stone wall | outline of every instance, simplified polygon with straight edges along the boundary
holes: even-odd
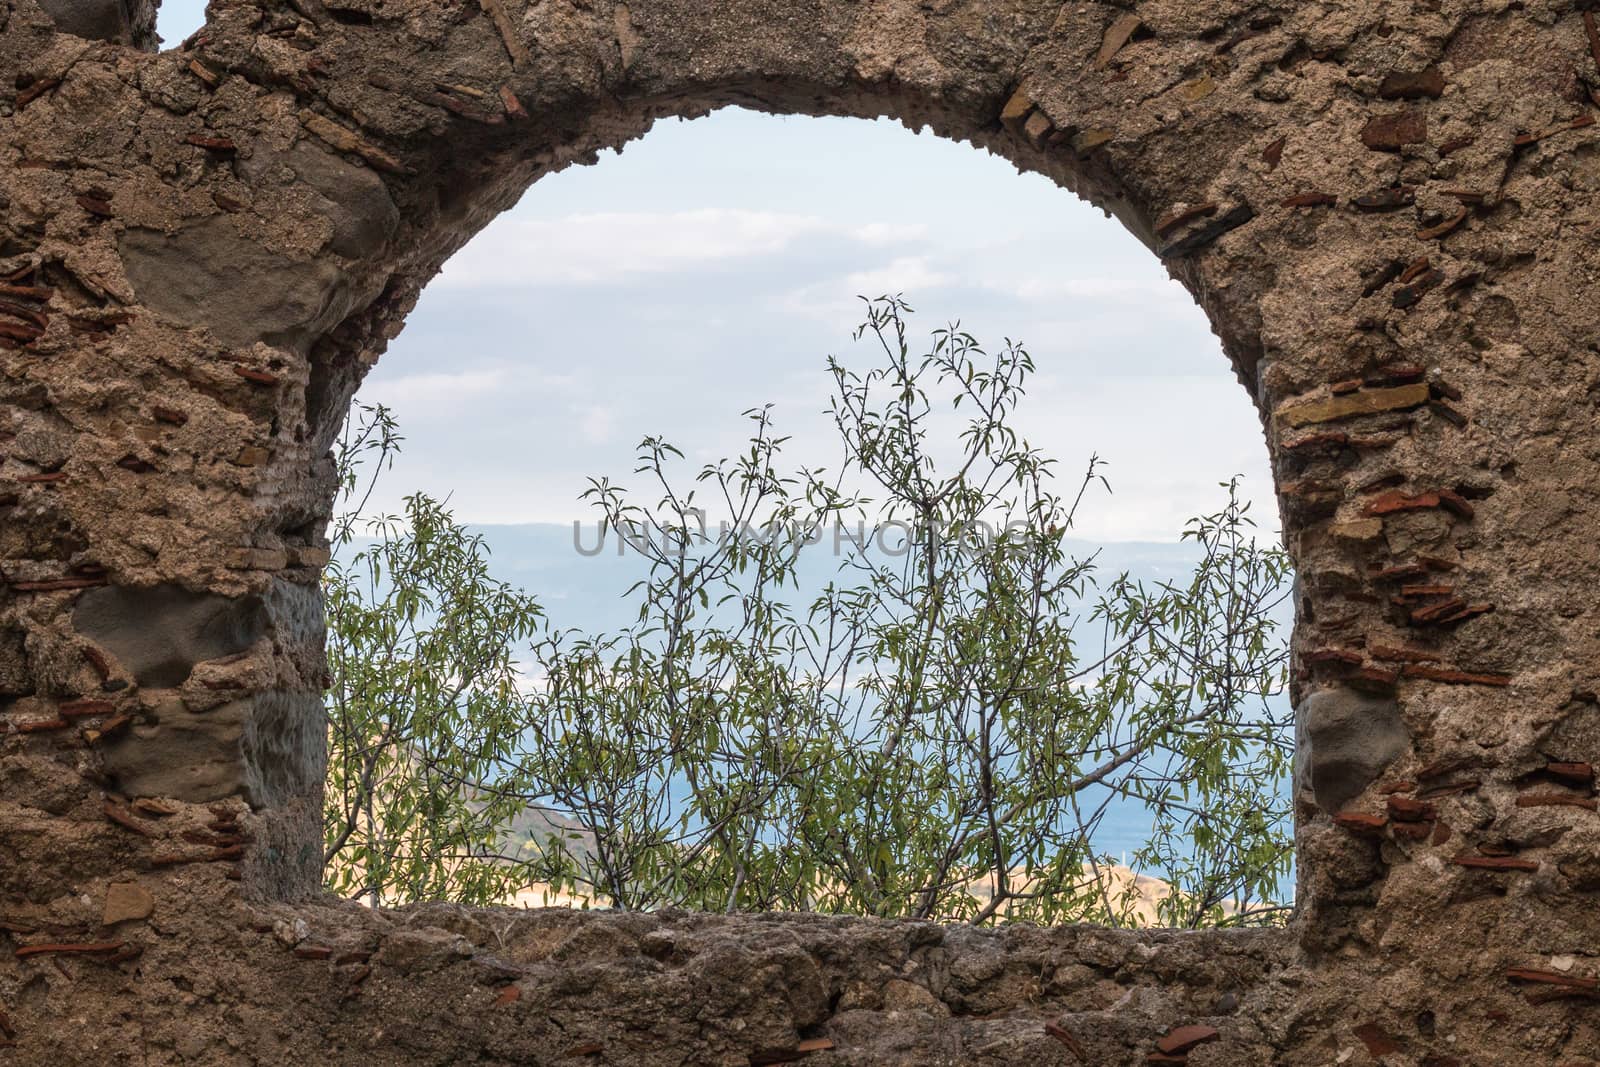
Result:
[[[1599,34],[1593,14],[1568,1],[1053,3],[1027,0],[214,0],[205,29],[178,49],[151,53],[150,5],[109,0],[0,0],[0,947],[0,1061],[23,1063],[778,1063],[1595,1064],[1600,1057],[1600,827],[1592,769],[1600,759],[1600,320]],[[787,113],[894,116],[1003,155],[1115,213],[1197,297],[1262,414],[1299,581],[1297,637],[1299,914],[1287,932],[1184,935],[1073,929],[988,932],[802,917],[605,916],[419,908],[379,914],[316,897],[322,745],[319,573],[332,486],[328,445],[353,391],[443,260],[540,177],[645,133],[658,116],[692,116],[732,102]]]

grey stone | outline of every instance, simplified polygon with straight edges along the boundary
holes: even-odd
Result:
[[[1410,748],[1410,737],[1395,699],[1362,694],[1346,688],[1318,690],[1304,698],[1297,709],[1297,745],[1295,765],[1296,792],[1309,787],[1319,807],[1333,814],[1366,789],[1389,764]]]
[[[310,692],[268,691],[257,694],[242,739],[242,756],[246,766],[244,795],[254,806],[275,806],[320,789],[326,773],[326,719],[320,693]]]
[[[359,258],[379,252],[399,227],[399,212],[381,178],[369,169],[351,164],[309,142],[302,142],[282,154],[263,154],[243,164],[247,178],[270,162],[287,167],[299,181],[315,192],[315,204],[334,226],[328,248],[336,254],[350,258]]]
[[[267,615],[259,597],[232,599],[212,594],[193,593],[171,584],[144,589],[104,587],[88,591],[79,598],[72,617],[77,630],[114,654],[142,687],[173,687],[183,684],[196,663],[245,651],[266,631]]]
[[[242,740],[253,702],[247,698],[204,713],[191,712],[174,699],[152,713],[153,721],[135,727],[102,748],[103,765],[118,791],[130,796],[161,796],[202,804],[245,792],[246,766],[242,753]]]
[[[219,342],[236,348],[260,342],[298,349],[345,317],[354,301],[349,280],[341,268],[324,260],[299,263],[238,235],[228,217],[216,216],[189,224],[173,235],[150,229],[130,228],[119,238],[119,249],[127,275],[139,301],[163,316],[184,325],[208,327]]]
[[[112,41],[124,44],[132,43],[134,35],[130,12],[121,0],[40,0],[41,7],[60,31],[88,39]]]

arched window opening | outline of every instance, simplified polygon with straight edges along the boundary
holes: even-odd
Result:
[[[1135,238],[1044,178],[954,143],[880,122],[787,118],[730,109],[693,123],[668,123],[621,154],[549,177],[446,264],[361,392],[352,432],[359,457],[396,432],[404,440],[391,469],[354,475],[361,517],[394,516],[387,528],[356,523],[331,572],[334,766],[328,801],[330,884],[373,903],[432,897],[642,907],[798,908],[937,918],[1201,925],[1273,921],[1288,902],[1287,703],[1280,691],[1290,609],[1281,559],[1247,547],[1276,544],[1278,524],[1258,418],[1190,297]],[[1017,588],[1038,603],[1005,617],[994,571],[896,570],[884,560],[916,556],[865,509],[793,556],[713,549],[743,520],[736,460],[755,458],[781,476],[835,466],[894,414],[878,402],[916,366],[926,417],[897,441],[910,455],[923,440],[941,477],[991,465],[1032,500],[1017,457],[1037,454],[1071,523],[1050,577]],[[666,490],[700,492],[713,538],[677,558],[720,561],[730,573],[696,585],[618,528],[630,505],[653,510]],[[1005,437],[964,452],[962,430],[988,398]],[[398,724],[386,692],[421,667],[435,674]],[[754,500],[760,516],[805,514],[797,484]],[[815,637],[824,618],[842,626],[851,609],[869,652]],[[864,463],[842,486],[881,505],[888,488]],[[422,600],[398,638],[379,616],[400,612],[408,579]],[[1027,684],[981,694],[1015,650]],[[855,580],[857,592],[818,614],[815,598]],[[696,482],[702,467],[728,458],[734,476]],[[1210,515],[1204,539],[1179,539],[1191,519]],[[701,609],[664,624],[681,601],[703,593]],[[851,542],[878,561],[877,571],[851,563]],[[938,580],[964,608],[943,615]],[[875,369],[877,393],[851,393]],[[812,670],[828,684],[793,684]]]

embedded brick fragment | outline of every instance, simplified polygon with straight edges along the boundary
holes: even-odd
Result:
[[[1355,198],[1352,203],[1359,211],[1373,213],[1395,211],[1412,205],[1415,200],[1415,189],[1409,186],[1394,186]]]
[[[1058,1024],[1047,1022],[1044,1027],[1046,1034],[1065,1045],[1081,1060],[1087,1060],[1087,1056],[1081,1044],[1070,1030]]]
[[[1467,685],[1480,685],[1494,687],[1504,687],[1509,685],[1512,679],[1510,675],[1496,673],[1470,672],[1425,666],[1419,663],[1413,662],[1408,664],[1402,669],[1403,677],[1434,681],[1446,684]]]
[[[1537,861],[1520,859],[1510,856],[1489,856],[1470,854],[1462,854],[1451,858],[1450,862],[1456,865],[1469,868],[1495,871],[1532,873],[1537,871],[1540,865]]]
[[[358,156],[378,170],[394,173],[406,173],[409,169],[392,155],[337,123],[309,109],[303,109],[298,116],[305,128],[332,147]]]
[[[1506,972],[1506,978],[1511,981],[1560,986],[1590,990],[1600,990],[1600,979],[1536,968],[1519,968],[1509,968]]]
[[[62,943],[46,943],[22,946],[15,950],[14,954],[19,960],[38,955],[105,955],[115,953],[124,948],[125,941],[118,941]]]
[[[1262,151],[1262,160],[1267,164],[1269,171],[1275,170],[1281,162],[1282,154],[1286,145],[1286,138],[1281,137],[1269,143]]]
[[[1457,214],[1435,225],[1418,229],[1417,236],[1419,240],[1437,240],[1442,239],[1452,233],[1462,225],[1468,217],[1470,210],[1466,207],[1462,207]]]
[[[1546,764],[1544,768],[1545,773],[1559,780],[1577,785],[1588,786],[1593,784],[1595,776],[1593,766],[1586,762],[1569,762],[1553,761]]]
[[[1349,813],[1338,813],[1332,817],[1332,822],[1338,826],[1364,836],[1380,835],[1388,825],[1388,820],[1383,816],[1353,812]]]
[[[1400,674],[1397,670],[1378,667],[1365,667],[1347,674],[1343,679],[1344,683],[1360,691],[1382,695],[1391,694],[1394,690]]]
[[[1402,822],[1420,822],[1433,819],[1437,815],[1434,806],[1425,802],[1399,795],[1390,795],[1385,802],[1391,819]]]
[[[1034,102],[1020,87],[1008,99],[1001,112],[1000,116],[1001,122],[1010,127],[1019,128],[1034,108]]]
[[[1139,15],[1129,12],[1118,16],[1107,29],[1094,59],[1094,69],[1104,70],[1116,55],[1129,41],[1142,24],[1142,20]]]
[[[1369,1054],[1374,1057],[1379,1057],[1402,1051],[1402,1045],[1377,1023],[1370,1022],[1355,1027],[1352,1031],[1367,1049]]]
[[[113,883],[108,887],[102,919],[102,925],[111,926],[121,922],[146,919],[153,913],[155,904],[152,894],[136,882]]]
[[[1442,95],[1445,87],[1445,79],[1438,67],[1429,67],[1422,70],[1413,72],[1394,71],[1385,77],[1379,88],[1379,95],[1384,99],[1435,99]]]
[[[1516,806],[1525,808],[1565,806],[1583,808],[1594,812],[1600,804],[1595,798],[1553,793],[1532,793],[1519,795],[1516,799]]]
[[[1206,247],[1228,232],[1249,222],[1255,217],[1254,209],[1247,203],[1241,203],[1222,215],[1199,227],[1189,234],[1158,250],[1157,255],[1164,259],[1185,258]]]
[[[1279,409],[1278,418],[1287,427],[1298,427],[1376,413],[1404,410],[1422,406],[1428,402],[1428,387],[1420,382],[1408,385],[1386,389],[1364,389],[1349,395],[1305,401],[1292,402]]]
[[[1380,516],[1408,511],[1433,509],[1441,506],[1441,500],[1438,493],[1430,492],[1413,495],[1391,490],[1369,503],[1366,509],[1369,515]]]
[[[1218,1039],[1221,1035],[1214,1027],[1197,1024],[1176,1027],[1156,1042],[1157,1051],[1170,1055],[1176,1055],[1188,1052],[1198,1045]]]
[[[1375,116],[1368,120],[1361,133],[1361,140],[1369,149],[1387,151],[1399,151],[1405,146],[1425,142],[1427,138],[1427,117],[1420,111],[1408,110],[1385,115]]]
[[[1206,202],[1173,212],[1158,220],[1155,225],[1156,235],[1164,237],[1187,224],[1214,214],[1219,206],[1216,202]]]

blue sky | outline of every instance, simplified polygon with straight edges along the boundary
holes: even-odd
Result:
[[[746,429],[742,410],[772,402],[796,464],[829,465],[834,461],[824,360],[831,353],[859,364],[869,353],[850,344],[860,295],[902,291],[919,312],[915,326],[924,333],[953,319],[993,346],[1009,335],[1027,345],[1039,368],[1017,420],[1028,439],[1060,460],[1063,476],[1072,480],[1095,451],[1106,460],[1114,494],[1093,499],[1080,516],[1078,536],[1100,540],[1173,540],[1186,518],[1220,504],[1219,482],[1238,472],[1269,537],[1278,526],[1259,423],[1201,314],[1152,254],[1114,222],[1039,175],[1022,175],[1000,158],[886,122],[773,117],[731,109],[691,123],[669,121],[619,154],[546,178],[446,265],[364,387],[360,399],[393,406],[408,442],[379,503],[393,509],[414,488],[450,496],[460,517],[475,523],[570,522],[588,515],[576,499],[590,474],[625,480],[640,436],[663,434],[698,464],[737,451]],[[174,46],[201,23],[200,5],[169,2],[162,10],[162,35]]]

